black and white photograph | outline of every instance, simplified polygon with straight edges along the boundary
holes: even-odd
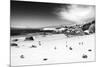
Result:
[[[96,34],[95,29],[96,9],[95,11],[96,6],[94,5],[79,4],[63,3],[55,3],[43,2],[31,1],[33,2],[28,1],[10,0],[10,62],[11,60],[10,65],[13,66],[19,66],[38,65],[57,64],[65,63],[68,64],[66,63],[88,62],[92,62],[96,60],[95,56],[96,52],[96,50],[95,46],[96,46],[95,42]]]

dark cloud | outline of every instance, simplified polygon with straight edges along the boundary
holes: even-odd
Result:
[[[61,17],[61,15],[65,16],[63,10],[62,10],[63,8],[66,9],[65,13],[70,9],[70,7],[69,9],[70,4],[65,4],[51,3],[36,2],[31,2],[19,1],[11,0],[11,27],[24,28],[38,28],[48,26],[52,26],[53,24],[53,26],[57,25],[66,24],[73,24],[73,21],[68,20],[64,17],[66,19],[62,19],[62,17],[59,18],[59,14]],[[67,14],[69,15],[71,14],[68,14],[67,12],[66,17],[67,15]]]

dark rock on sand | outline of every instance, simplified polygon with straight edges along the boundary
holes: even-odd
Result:
[[[88,56],[84,54],[83,54],[82,58],[88,58]]]
[[[15,43],[11,43],[11,46],[17,46],[19,45]]]

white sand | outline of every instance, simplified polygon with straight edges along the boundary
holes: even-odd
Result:
[[[29,65],[47,64],[58,63],[63,63],[78,62],[93,61],[95,61],[95,34],[90,35],[80,36],[69,38],[68,39],[65,35],[61,34],[57,34],[59,35],[54,35],[43,37],[37,37],[35,41],[23,41],[23,38],[21,41],[17,42],[20,47],[19,48],[17,47],[11,47],[11,66]],[[87,58],[82,58],[83,53],[84,54],[87,55]],[[31,46],[32,45],[38,46],[35,48],[30,48]],[[24,58],[20,58],[21,55],[24,55]],[[41,45],[39,45],[38,41],[41,41]],[[45,61],[42,59],[47,58],[47,60]],[[88,49],[90,49],[93,51],[88,51]],[[71,46],[72,50],[69,49]],[[13,39],[12,37],[11,39]]]

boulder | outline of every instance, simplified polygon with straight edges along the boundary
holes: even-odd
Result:
[[[27,36],[25,39],[25,41],[29,40],[27,41],[33,40],[35,39],[31,36]]]

